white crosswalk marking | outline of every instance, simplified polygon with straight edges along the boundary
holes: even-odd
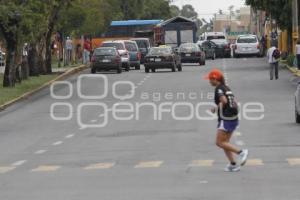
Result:
[[[83,169],[88,170],[93,170],[104,169],[108,169],[112,168],[115,164],[116,163],[96,163],[98,164],[93,164],[88,166]]]
[[[191,167],[211,167],[213,165],[214,161],[215,160],[196,160],[192,161],[189,165]]]
[[[160,167],[163,163],[163,161],[148,161],[144,162],[141,162],[134,167],[136,168],[156,168]]]
[[[51,172],[56,171],[61,168],[60,166],[52,165],[40,165],[42,166],[38,166],[37,168],[30,170],[33,172]]]
[[[11,171],[15,169],[15,167],[11,166],[0,166],[0,174],[4,174]]]

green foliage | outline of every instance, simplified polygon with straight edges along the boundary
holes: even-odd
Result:
[[[256,9],[261,10],[263,10],[267,12],[267,14],[272,16],[272,18],[276,20],[281,29],[290,29],[292,25],[292,11],[291,13],[292,7],[292,0],[246,0],[246,4],[251,6]]]
[[[295,56],[293,54],[289,54],[286,61],[287,61],[287,63],[289,66],[293,66],[294,64]]]

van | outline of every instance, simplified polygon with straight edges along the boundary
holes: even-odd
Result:
[[[207,32],[203,33],[200,37],[200,40],[198,41],[198,45],[200,45],[205,41],[216,40],[220,39],[222,40],[226,40],[226,35],[222,32]]]

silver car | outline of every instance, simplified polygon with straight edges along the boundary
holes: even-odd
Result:
[[[239,36],[238,36],[237,40],[234,46],[233,53],[234,57],[236,58],[243,55],[255,55],[259,57],[262,55],[262,51],[260,43],[258,37],[255,35],[241,35]]]
[[[299,123],[300,123],[300,81],[297,89],[297,90],[295,94],[295,112],[296,122]]]

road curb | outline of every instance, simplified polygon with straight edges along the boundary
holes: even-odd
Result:
[[[286,64],[285,65],[288,69],[290,71],[296,76],[300,77],[300,72],[298,71],[299,70]]]
[[[70,69],[60,75],[54,79],[53,79],[48,82],[44,84],[38,88],[28,92],[10,101],[2,105],[0,105],[0,111],[2,111],[6,109],[8,107],[20,101],[28,98],[34,94],[49,86],[53,83],[60,80],[63,80],[69,77],[86,69],[88,69],[88,66],[86,65],[80,65],[80,66]]]

